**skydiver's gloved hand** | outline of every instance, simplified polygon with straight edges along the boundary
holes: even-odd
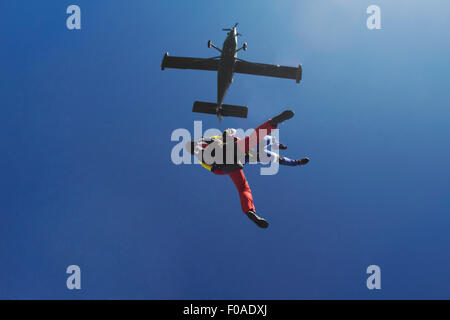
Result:
[[[298,165],[305,165],[311,160],[308,158],[303,158],[299,160],[296,160]]]
[[[294,112],[290,110],[285,110],[287,111],[283,111],[282,113],[275,117],[270,120],[270,124],[274,127],[275,127],[280,123],[293,117],[294,116]]]
[[[223,135],[228,135],[235,136],[237,131],[235,131],[237,130],[233,128],[229,128],[225,130],[224,129]]]
[[[249,210],[246,214],[258,227],[263,228],[268,228],[269,224],[265,219],[258,216],[256,214],[253,210]]]
[[[237,131],[233,128],[229,128],[225,130],[224,131],[222,134],[222,139],[225,143],[229,142],[234,143],[238,138],[235,136]]]

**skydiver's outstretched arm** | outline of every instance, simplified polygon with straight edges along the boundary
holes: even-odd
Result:
[[[293,166],[304,165],[308,163],[309,162],[309,158],[303,158],[299,160],[295,160],[282,156],[280,156],[279,159],[279,164],[289,166]]]
[[[283,156],[269,150],[265,150],[266,156],[272,159],[271,161],[273,161],[277,162],[281,165],[290,166],[295,166],[304,165],[308,163],[309,162],[309,158],[303,158],[299,160],[291,159],[287,157]]]

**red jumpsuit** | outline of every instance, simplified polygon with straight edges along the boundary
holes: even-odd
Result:
[[[228,172],[218,169],[213,170],[214,174],[221,175],[228,174],[234,183],[238,191],[240,197],[241,205],[243,212],[245,213],[251,210],[255,211],[255,207],[253,201],[251,190],[242,169]],[[270,134],[271,131],[277,127],[270,124],[271,120],[270,118],[268,121],[259,126],[248,136],[243,139],[239,139],[235,142],[237,146],[242,153],[247,153],[250,149],[254,147],[262,141],[266,135]]]

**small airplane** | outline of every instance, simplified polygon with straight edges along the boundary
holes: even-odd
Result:
[[[223,104],[224,97],[230,85],[233,81],[233,77],[234,73],[240,73],[274,77],[292,79],[299,83],[302,77],[302,66],[294,67],[256,63],[246,61],[237,57],[237,53],[241,50],[247,51],[247,43],[243,43],[242,47],[237,50],[237,37],[242,35],[237,32],[237,23],[231,28],[222,29],[228,32],[221,50],[217,47],[209,40],[207,44],[209,48],[213,48],[220,52],[220,56],[209,58],[193,58],[169,56],[168,52],[165,53],[161,66],[161,70],[167,68],[190,69],[218,71],[217,86],[217,103],[201,102],[195,100],[192,112],[211,114],[216,114],[220,122],[223,116],[246,118],[249,109],[245,106],[239,106]]]

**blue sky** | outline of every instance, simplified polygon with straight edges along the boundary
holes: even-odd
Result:
[[[0,80],[1,182],[0,298],[9,299],[382,299],[450,298],[450,234],[450,110],[450,2],[442,1],[397,0],[264,1],[43,1],[37,2],[8,0],[0,2],[1,76]],[[296,116],[280,127],[280,139],[289,146],[285,154],[294,158],[309,156],[312,162],[303,168],[282,167],[276,176],[260,176],[258,166],[249,166],[245,171],[253,193],[257,212],[271,223],[268,230],[257,229],[241,212],[237,193],[229,177],[214,176],[199,166],[173,165],[170,158],[172,130],[180,127],[193,131],[193,120],[203,120],[203,128],[252,128],[286,108],[294,109]],[[181,56],[209,57],[217,54],[205,46],[208,39],[221,46],[225,36],[221,29],[239,21],[240,41],[248,41],[248,50],[240,56],[251,61],[292,65],[303,64],[304,78],[299,86],[292,80],[236,75],[225,103],[250,106],[248,119],[225,119],[220,126],[215,118],[190,112],[193,100],[216,101],[216,73],[159,69],[164,52]],[[66,27],[66,9],[72,3],[82,7],[82,31],[69,31]],[[70,292],[66,287],[66,266],[78,264],[82,271],[82,290]],[[366,267],[372,264],[381,266],[382,290],[370,292],[366,287]],[[366,8],[373,3],[381,7],[382,31],[366,29]]]

